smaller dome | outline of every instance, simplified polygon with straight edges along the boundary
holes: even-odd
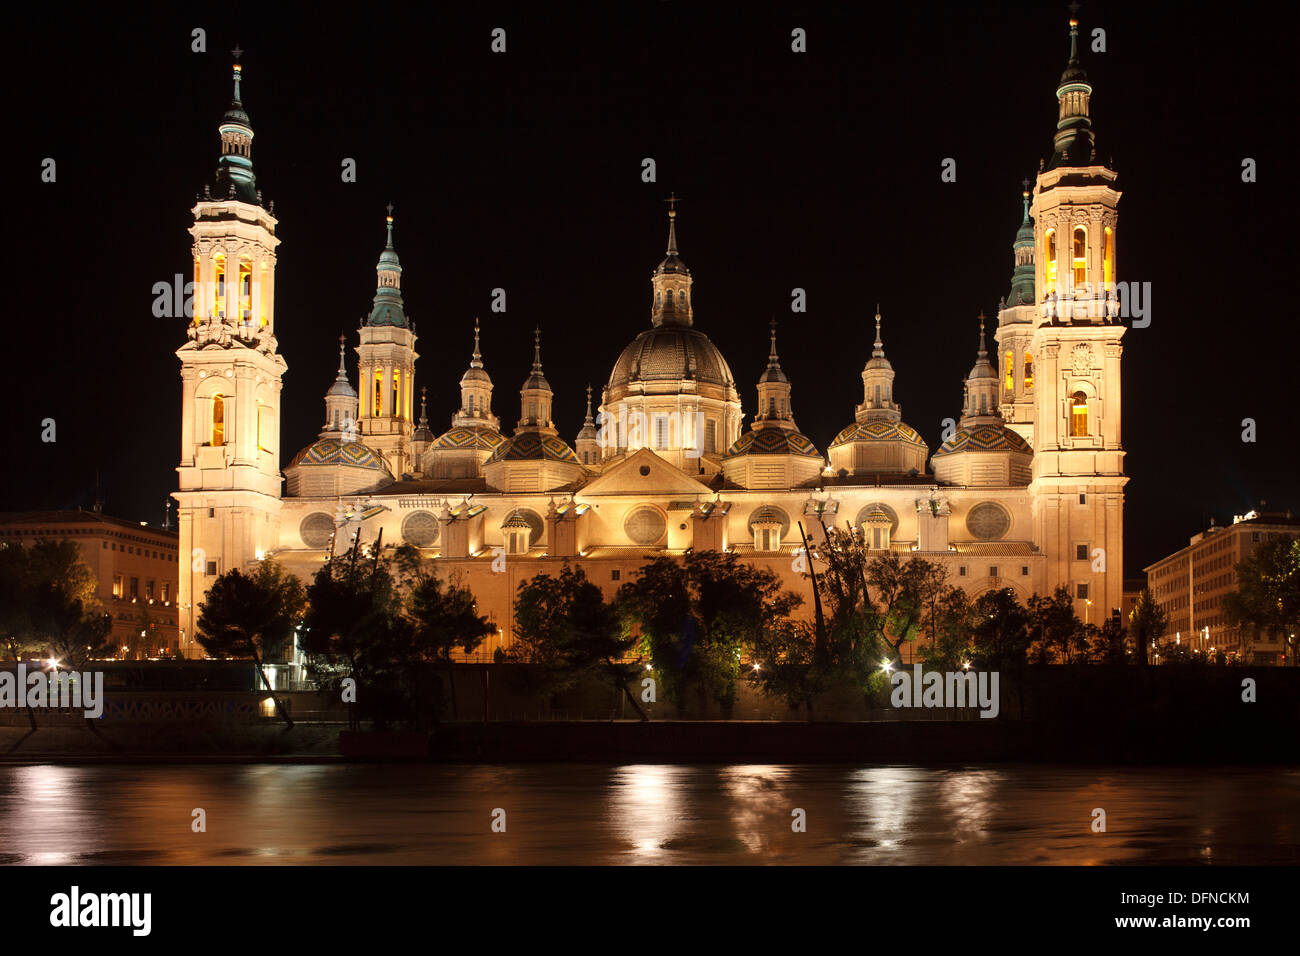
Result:
[[[860,523],[870,523],[893,524],[893,518],[880,506],[876,506],[860,516]]]
[[[907,424],[880,419],[876,419],[850,425],[841,431],[831,443],[831,448],[857,441],[900,441],[926,448],[925,443],[917,432]]]
[[[339,377],[334,382],[326,393],[327,397],[343,397],[353,399],[357,398],[357,394],[346,378]]]
[[[552,391],[549,383],[543,374],[539,371],[534,371],[528,377],[522,387],[523,390],[535,390]]]
[[[507,442],[507,438],[491,428],[472,426],[462,426],[453,428],[439,436],[433,443],[433,448],[444,449],[482,449],[494,451]]]
[[[496,449],[485,465],[506,461],[549,460],[579,464],[576,454],[564,441],[556,436],[544,435],[534,432],[523,432],[507,440]]]
[[[748,521],[751,527],[764,524],[774,524],[780,526],[788,526],[789,520],[785,513],[779,508],[772,506],[761,506],[752,513]]]
[[[724,457],[729,458],[752,454],[793,455],[817,458],[822,457],[814,445],[807,437],[796,431],[777,428],[758,428],[745,432],[727,451]]]
[[[433,436],[431,431],[426,424],[420,424],[414,431],[412,435],[412,441],[415,442],[429,443],[433,441]]]
[[[675,253],[671,253],[659,263],[654,272],[654,275],[677,274],[689,276],[690,274],[689,270],[685,265],[682,259]]]
[[[461,377],[460,382],[463,385],[480,382],[490,384],[492,383],[490,377],[483,367],[470,366]]]
[[[380,456],[367,446],[358,442],[341,441],[336,439],[327,438],[318,441],[300,451],[292,460],[288,467],[317,466],[335,466],[344,465],[369,469],[391,477],[391,472]]]
[[[1019,434],[1003,426],[995,424],[979,424],[960,429],[934,453],[936,457],[966,451],[1009,451],[1032,455],[1032,449]]]
[[[526,529],[531,527],[529,523],[522,514],[516,511],[507,518],[501,525],[501,530],[514,529]]]

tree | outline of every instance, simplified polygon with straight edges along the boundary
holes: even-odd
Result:
[[[926,600],[926,611],[931,637],[929,648],[924,652],[924,662],[944,671],[955,671],[969,662],[972,655],[972,644],[969,623],[970,601],[964,589],[945,584]]]
[[[286,724],[286,729],[292,729],[293,722],[272,687],[265,670],[265,660],[281,655],[303,613],[305,598],[302,583],[270,559],[263,559],[249,575],[235,568],[218,577],[199,607],[198,640],[208,654],[215,657],[251,658],[272,698],[276,711]]]
[[[82,670],[87,660],[105,652],[112,622],[98,601],[94,576],[80,558],[80,548],[71,540],[39,539],[29,547],[7,542],[0,545],[0,640],[4,655],[16,663],[27,656],[49,657],[72,670]],[[34,711],[27,709],[31,729],[37,729]]]
[[[1129,632],[1133,641],[1137,663],[1142,666],[1148,666],[1152,645],[1166,633],[1168,625],[1167,615],[1157,602],[1149,588],[1143,588],[1139,594],[1134,607],[1129,616]]]
[[[1280,537],[1263,542],[1247,560],[1236,565],[1237,589],[1224,597],[1223,608],[1229,623],[1243,627],[1253,627],[1280,638],[1287,649],[1287,664],[1297,666],[1296,632],[1300,631],[1300,539]]]
[[[1086,640],[1084,631],[1074,611],[1073,600],[1067,588],[1059,585],[1050,597],[1034,595],[1028,601],[1029,625],[1029,634],[1031,642],[1031,659],[1038,664],[1050,663],[1054,661],[1069,664],[1086,653]]]
[[[390,681],[394,658],[403,653],[413,653],[410,634],[403,633],[401,599],[389,568],[377,555],[363,560],[358,541],[347,552],[331,557],[317,572],[305,593],[308,606],[300,645],[309,655],[309,671],[314,682],[324,690],[340,694],[345,680],[352,680],[354,693],[342,695],[349,702],[349,726],[357,730],[362,714],[383,727],[399,710]],[[399,646],[405,641],[408,645],[406,652]]]
[[[453,716],[457,716],[451,658],[451,651],[458,648],[466,654],[472,654],[496,628],[488,618],[478,615],[473,592],[453,582],[445,586],[435,575],[422,576],[411,592],[407,605],[413,629],[415,659],[407,672],[413,676],[418,673],[420,662],[433,662],[435,675],[446,674],[451,689]],[[433,684],[434,694],[432,716],[436,722],[441,709],[441,681]]]
[[[936,564],[914,557],[904,563],[897,553],[891,551],[871,559],[867,567],[867,582],[874,589],[881,606],[878,619],[879,637],[901,661],[901,647],[905,642],[915,640],[920,631],[924,612],[924,595],[933,585]]]
[[[805,621],[778,621],[763,631],[751,647],[752,668],[746,676],[749,683],[767,695],[781,697],[791,709],[804,708],[811,721],[815,697],[826,688],[832,676],[831,670],[817,656],[815,626]]]
[[[663,556],[640,568],[637,579],[620,588],[619,605],[626,620],[641,627],[641,642],[663,682],[666,697],[680,704],[694,695],[703,707],[711,697],[727,714],[734,704],[742,648],[760,642],[764,629],[778,625],[803,600],[792,592],[780,590],[780,580],[774,572],[744,562],[733,552],[689,552],[682,561]]]
[[[588,580],[582,568],[572,569],[566,564],[557,576],[541,574],[519,585],[515,606],[515,627],[516,643],[508,657],[534,664],[545,692],[554,693],[572,686],[588,674],[599,673],[625,695],[643,720],[648,719],[627,685],[636,667],[620,660],[636,641],[623,626],[618,610],[613,604],[606,602],[600,588]]]
[[[1127,636],[1118,612],[1099,625],[1089,624],[1084,627],[1087,652],[1087,659],[1092,662],[1110,664],[1125,664],[1131,659],[1127,643]]]
[[[826,619],[827,641],[824,663],[829,680],[846,679],[861,686],[879,664],[882,656],[881,617],[870,599],[867,576],[871,558],[862,535],[850,529],[827,529],[823,524],[824,540],[810,557],[824,562],[826,567],[818,576],[818,588],[827,608]]]
[[[1013,589],[1006,588],[981,594],[969,607],[967,620],[972,640],[973,659],[983,669],[994,670],[1024,666],[1030,644],[1028,611],[1019,602]]]

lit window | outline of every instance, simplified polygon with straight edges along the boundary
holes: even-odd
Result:
[[[1057,268],[1057,254],[1055,230],[1048,230],[1045,236],[1045,251],[1044,258],[1046,274],[1046,293],[1050,294],[1056,292]]]
[[[1033,361],[1031,353],[1026,352],[1024,356],[1024,387],[1028,389],[1033,387]]]
[[[1071,424],[1070,437],[1088,437],[1088,415],[1087,398],[1084,392],[1077,391],[1072,395],[1071,406]]]
[[[1004,363],[1005,375],[1005,388],[1012,391],[1014,387],[1014,353],[1006,350]]]
[[[1112,228],[1108,227],[1104,229],[1103,246],[1103,280],[1106,287],[1110,288],[1114,281],[1114,237]]]
[[[210,444],[214,446],[224,445],[224,397],[219,393],[213,396],[212,428]]]
[[[1074,284],[1081,287],[1086,281],[1086,230],[1082,227],[1076,227],[1073,236],[1073,258]]]
[[[225,311],[225,255],[217,255],[214,260],[216,296],[213,303],[212,313],[213,317],[224,317]]]
[[[394,369],[392,379],[392,413],[394,417],[401,418],[404,410],[402,407],[401,396],[401,373],[399,369]]]
[[[239,313],[241,321],[251,321],[252,317],[251,284],[252,267],[249,258],[241,257],[238,267],[238,283]]]

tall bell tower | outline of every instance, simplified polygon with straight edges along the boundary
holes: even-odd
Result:
[[[256,187],[251,156],[253,129],[241,101],[241,50],[235,49],[233,101],[219,124],[221,151],[214,185],[206,186],[193,208],[193,313],[187,328],[188,341],[175,352],[181,361],[182,411],[178,501],[180,650],[187,657],[203,656],[195,637],[199,605],[217,574],[252,564],[278,543],[282,479],[279,466],[281,380],[287,364],[278,353],[274,329],[274,280],[278,224]]]
[[[1126,329],[1119,322],[1115,282],[1118,191],[1115,171],[1097,160],[1090,113],[1092,89],[1078,57],[1078,21],[1070,19],[1070,58],[1056,90],[1059,109],[1052,159],[1040,166],[1030,210],[1034,232],[1035,287],[1038,303],[1030,350],[1035,359],[1032,484],[1034,538],[1048,558],[1046,586],[1068,585],[1081,619],[1098,624],[1121,604],[1123,572],[1123,490],[1128,478],[1124,475],[1121,436],[1121,340]]]

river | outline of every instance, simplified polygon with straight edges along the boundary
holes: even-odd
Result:
[[[1032,765],[937,767],[906,765],[359,765],[355,764],[85,765],[34,764],[0,766],[0,862],[11,864],[857,864],[1288,864],[1300,864],[1300,770],[1292,768],[1092,768]],[[1094,832],[1095,809],[1105,811],[1105,832]],[[201,807],[207,830],[195,833],[192,822]]]

